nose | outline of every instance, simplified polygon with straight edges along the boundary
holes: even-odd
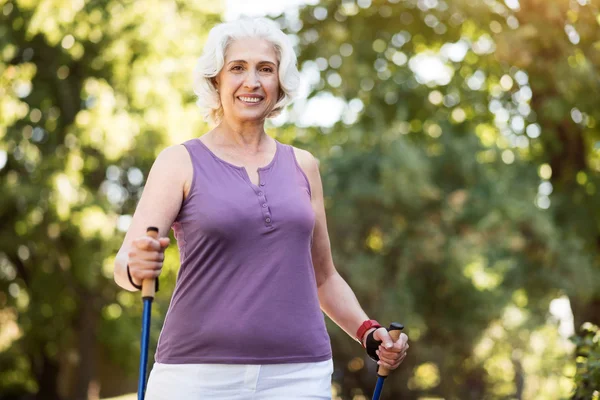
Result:
[[[259,87],[260,85],[259,77],[257,72],[251,71],[246,75],[246,78],[244,82],[244,86],[251,89],[255,89]]]

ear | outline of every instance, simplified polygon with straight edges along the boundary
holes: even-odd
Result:
[[[217,77],[213,77],[211,80],[212,85],[213,85],[217,92],[219,91],[218,87],[219,87],[218,79]]]

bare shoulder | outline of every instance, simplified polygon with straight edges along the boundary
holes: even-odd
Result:
[[[161,182],[170,181],[177,184],[184,189],[186,195],[192,178],[193,172],[192,164],[190,156],[185,146],[179,144],[167,147],[160,152],[155,161],[150,172],[150,176],[158,178]]]
[[[295,156],[300,166],[304,172],[308,175],[313,175],[318,172],[319,165],[318,161],[309,151],[292,146]]]
[[[309,151],[293,147],[294,153],[298,163],[308,179],[311,190],[311,194],[312,200],[317,202],[317,204],[321,204],[322,200],[322,184],[319,169],[319,162]]]
[[[163,166],[171,165],[176,166],[182,162],[180,161],[191,161],[187,150],[184,145],[179,144],[170,146],[162,150],[157,157],[155,163],[166,164]]]
[[[186,172],[191,166],[191,158],[185,146],[179,144],[167,147],[160,152],[155,161],[152,169],[158,169],[165,170],[171,173],[178,172]]]

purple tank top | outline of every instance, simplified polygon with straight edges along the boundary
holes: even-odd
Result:
[[[277,150],[270,164],[258,170],[260,181],[258,186],[251,182],[245,169],[231,164],[217,157],[198,138],[183,143],[190,155],[193,167],[193,179],[188,197],[184,201],[173,226],[180,253],[181,263],[175,288],[159,340],[155,358],[157,362],[172,364],[198,363],[265,364],[326,361],[332,354],[323,314],[320,309],[311,254],[312,235],[315,219],[308,180],[298,164],[291,146],[276,142]]]

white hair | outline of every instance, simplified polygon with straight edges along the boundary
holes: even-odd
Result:
[[[214,83],[214,79],[219,73],[224,65],[225,53],[228,47],[234,40],[242,38],[262,38],[273,44],[277,57],[280,94],[277,103],[267,117],[276,117],[284,107],[292,101],[296,94],[300,83],[300,75],[296,65],[297,59],[290,39],[279,28],[276,23],[266,18],[245,19],[219,24],[212,28],[202,53],[198,60],[194,73],[194,91],[198,98],[196,102],[205,118],[218,125],[223,116],[223,109],[217,89]]]

